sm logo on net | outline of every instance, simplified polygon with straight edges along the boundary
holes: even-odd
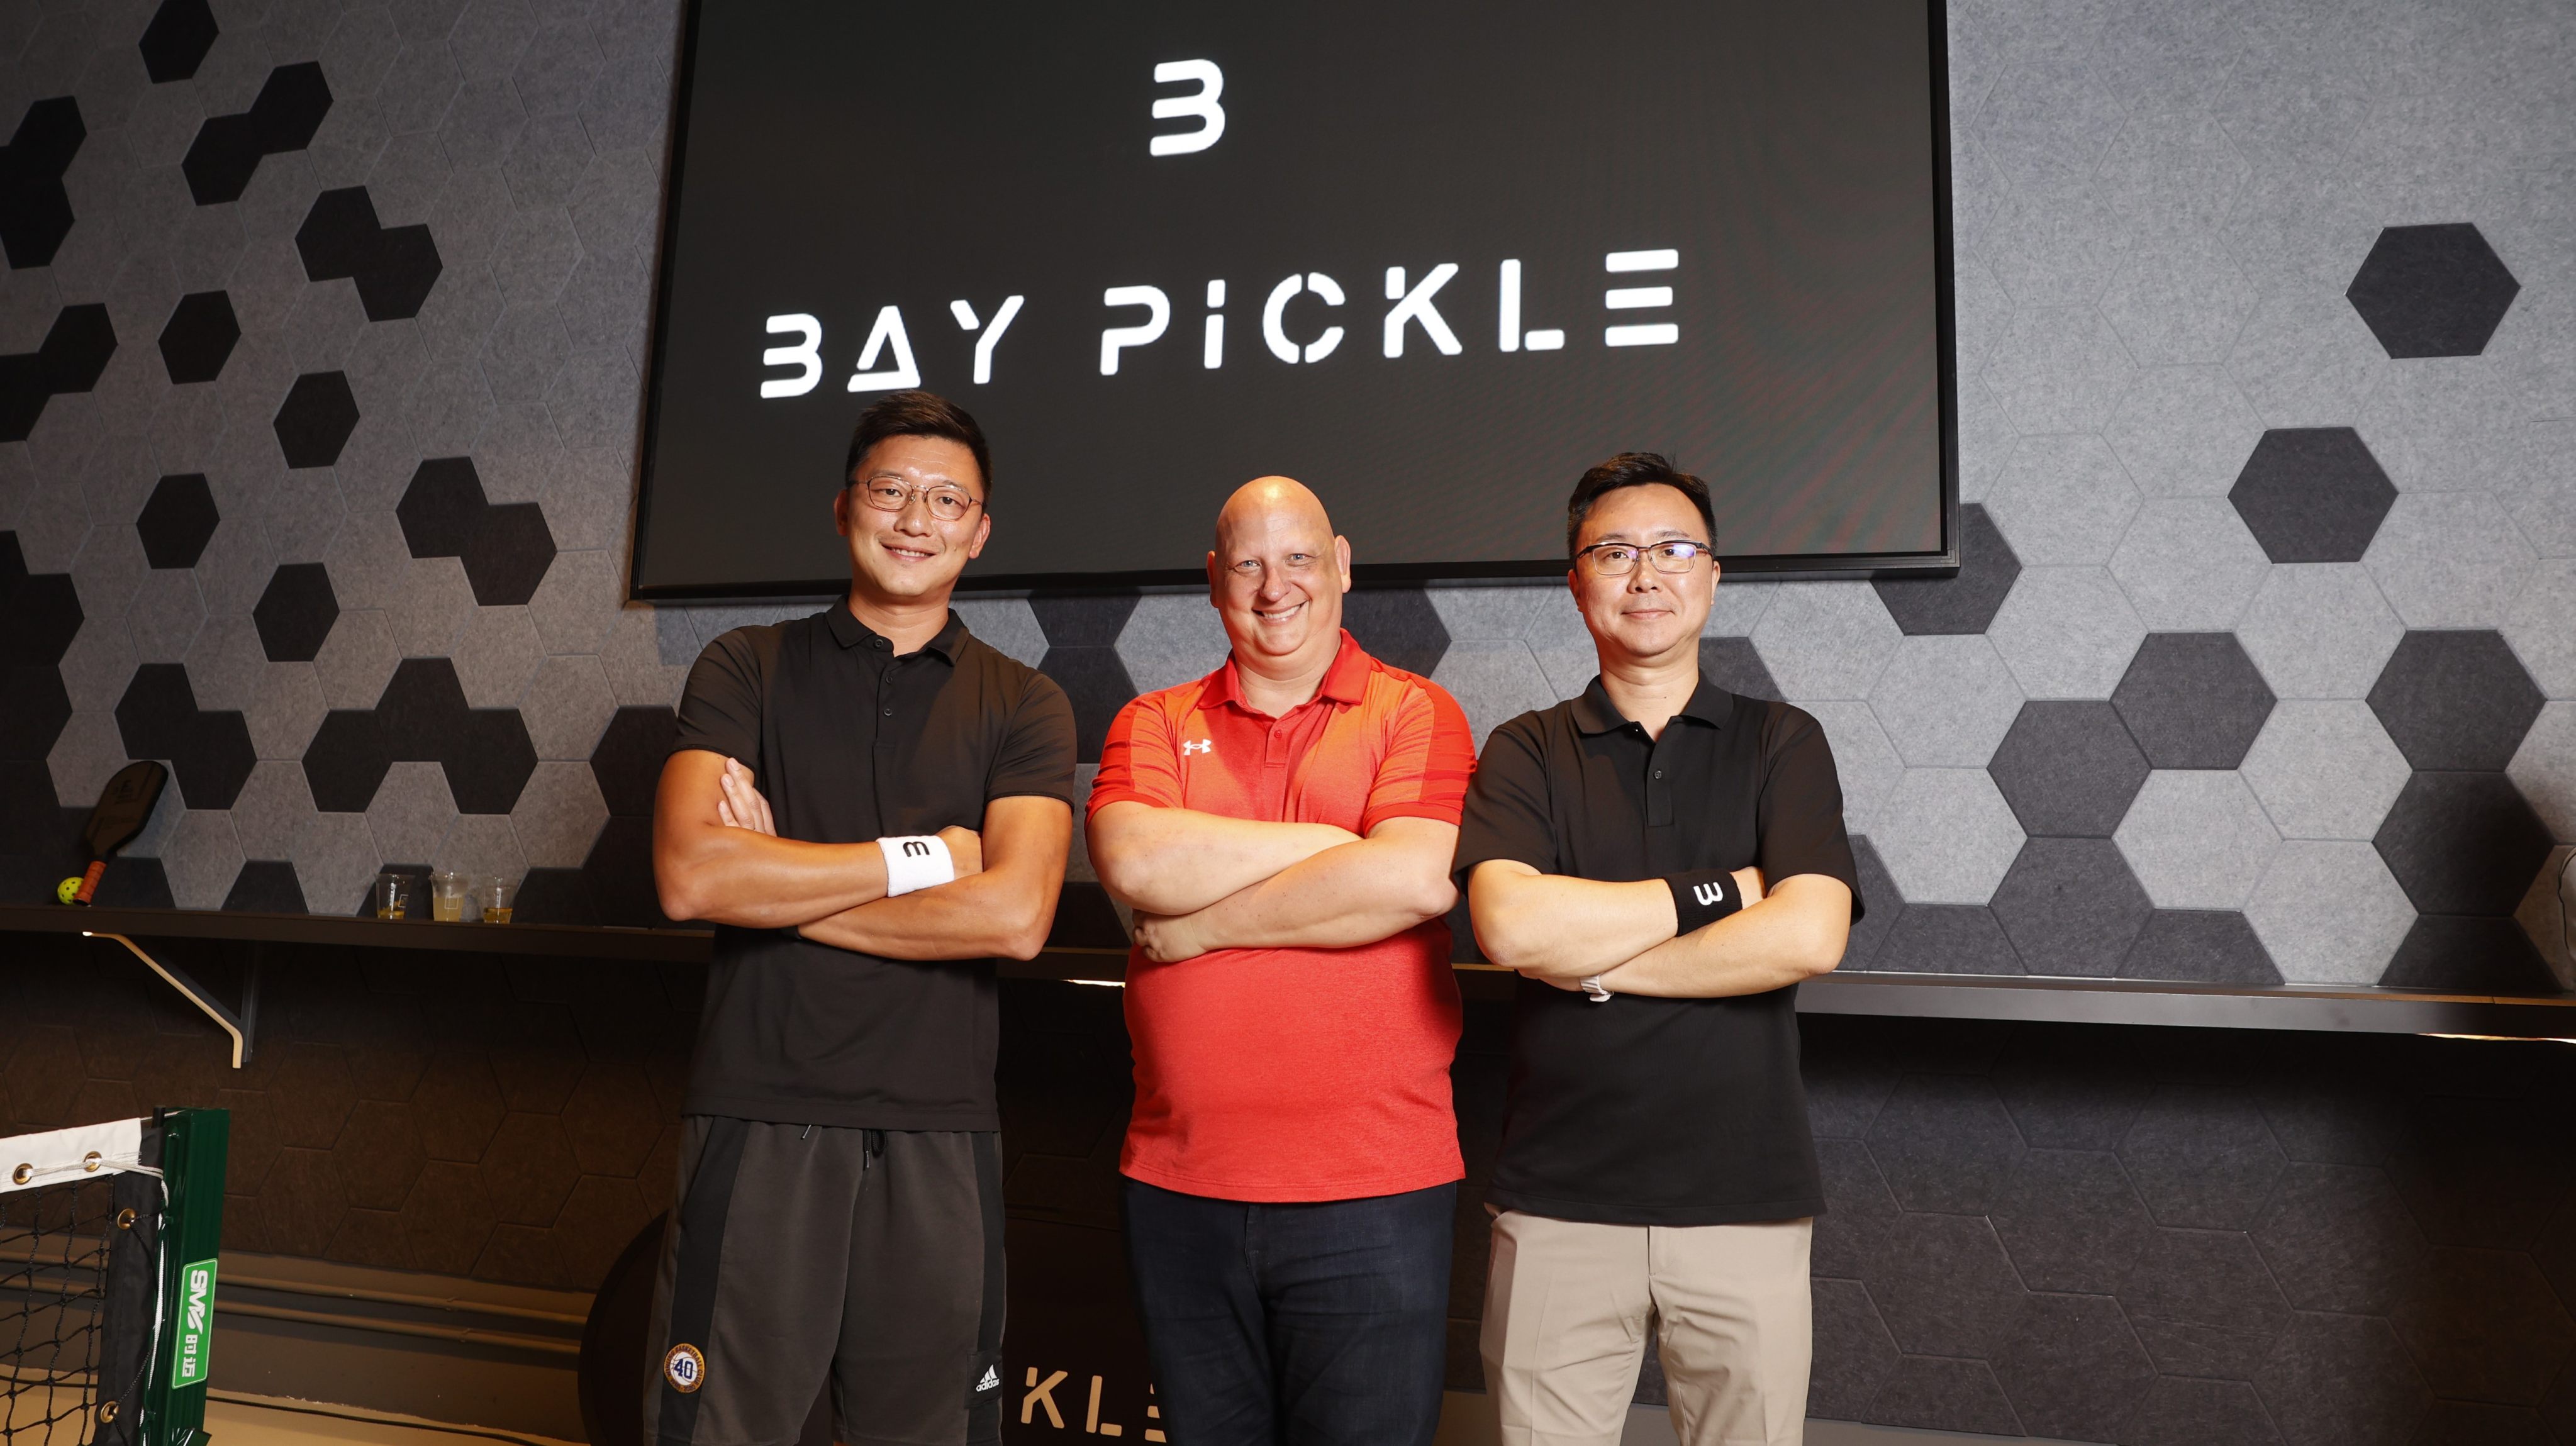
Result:
[[[1114,379],[1127,352],[1163,344],[1173,328],[1176,296],[1202,298],[1196,337],[1201,368],[1212,371],[1247,357],[1257,364],[1263,353],[1280,365],[1309,366],[1365,354],[1365,345],[1343,348],[1354,327],[1375,332],[1381,359],[1403,358],[1414,335],[1440,356],[1457,357],[1467,349],[1441,308],[1471,286],[1491,286],[1495,305],[1494,349],[1501,353],[1547,353],[1568,348],[1568,327],[1531,325],[1523,310],[1524,276],[1542,263],[1582,270],[1591,260],[1549,263],[1516,257],[1458,258],[1390,258],[1383,271],[1384,306],[1371,325],[1341,279],[1317,269],[1253,279],[1248,296],[1258,295],[1257,349],[1232,347],[1228,320],[1239,277],[1215,276],[1178,286],[1165,279],[1104,278],[1097,305],[1097,376]],[[1600,253],[1600,273],[1613,279],[1603,289],[1599,345],[1606,348],[1671,346],[1680,340],[1672,281],[1681,264],[1678,248],[1651,245]],[[1209,151],[1226,134],[1223,70],[1211,59],[1160,62],[1152,72],[1156,84],[1194,87],[1151,101],[1152,121],[1193,121],[1187,129],[1148,132],[1147,154],[1161,159]],[[767,335],[794,340],[762,350],[759,395],[767,400],[799,397],[817,390],[829,370],[825,323],[812,312],[784,312],[764,318]],[[851,393],[912,388],[925,384],[902,305],[880,304],[859,342],[843,388]],[[987,314],[971,296],[950,300],[946,314],[972,337],[971,384],[992,382],[1005,338],[1028,304],[1028,295],[1003,283]]]

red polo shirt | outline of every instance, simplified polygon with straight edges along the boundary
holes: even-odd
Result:
[[[1378,943],[1346,949],[1232,949],[1159,965],[1130,950],[1124,1011],[1134,1047],[1136,1098],[1120,1166],[1125,1175],[1174,1191],[1223,1199],[1271,1202],[1360,1198],[1421,1189],[1462,1178],[1448,1072],[1462,1023],[1446,922],[1437,918]],[[1339,653],[1315,699],[1275,719],[1245,704],[1233,661],[1202,680],[1138,697],[1121,710],[1108,735],[1088,809],[1126,800],[1255,820],[1333,824],[1365,837],[1381,821],[1406,816],[1458,823],[1474,756],[1472,732],[1459,705],[1436,684],[1374,660],[1345,631]]]

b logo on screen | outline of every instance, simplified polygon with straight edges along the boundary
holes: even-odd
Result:
[[[1284,365],[1318,365],[1340,352],[1348,331],[1338,320],[1350,298],[1339,279],[1320,271],[1292,272],[1269,285],[1260,313],[1259,336],[1268,354]],[[1461,262],[1442,260],[1417,275],[1401,264],[1385,267],[1383,293],[1388,306],[1379,319],[1379,354],[1388,360],[1404,357],[1409,334],[1417,329],[1441,356],[1459,356],[1466,349],[1440,309],[1441,294],[1463,273]],[[1222,69],[1210,60],[1160,62],[1152,74],[1158,84],[1190,84],[1196,90],[1152,101],[1153,120],[1196,120],[1195,129],[1151,135],[1147,150],[1155,158],[1191,154],[1211,149],[1226,132]],[[1131,282],[1103,288],[1097,374],[1117,377],[1123,353],[1161,343],[1173,326],[1172,295],[1159,284]],[[851,393],[919,387],[923,380],[901,305],[882,304],[860,345],[844,389]],[[794,375],[764,377],[758,391],[765,400],[798,397],[816,390],[826,373],[824,324],[813,314],[798,312],[765,317],[767,335],[797,340],[762,351],[763,369],[794,368]],[[1674,305],[1674,289],[1666,284],[1610,284],[1602,291],[1603,309],[1612,315],[1599,332],[1604,348],[1676,345],[1680,329],[1674,320],[1626,319],[1626,313],[1666,311]],[[1494,264],[1498,352],[1554,352],[1566,347],[1566,328],[1526,326],[1522,306],[1525,261],[1510,257]],[[986,319],[966,297],[950,301],[949,314],[962,331],[974,335],[971,378],[977,386],[992,382],[1000,343],[1028,301],[1024,294],[1008,294]],[[1218,370],[1228,362],[1228,277],[1205,281],[1199,342],[1202,369]],[[1677,248],[1645,248],[1607,252],[1601,266],[1608,276],[1648,278],[1680,269]],[[1313,301],[1293,320],[1289,310],[1302,297]]]

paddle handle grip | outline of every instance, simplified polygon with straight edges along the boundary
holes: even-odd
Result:
[[[72,901],[76,905],[90,905],[95,891],[101,881],[107,860],[101,859],[92,862],[86,869],[81,884]]]

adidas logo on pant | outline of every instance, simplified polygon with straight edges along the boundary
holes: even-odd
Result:
[[[999,1390],[1001,1384],[997,1370],[989,1366],[974,1387],[975,1392],[980,1393]]]

